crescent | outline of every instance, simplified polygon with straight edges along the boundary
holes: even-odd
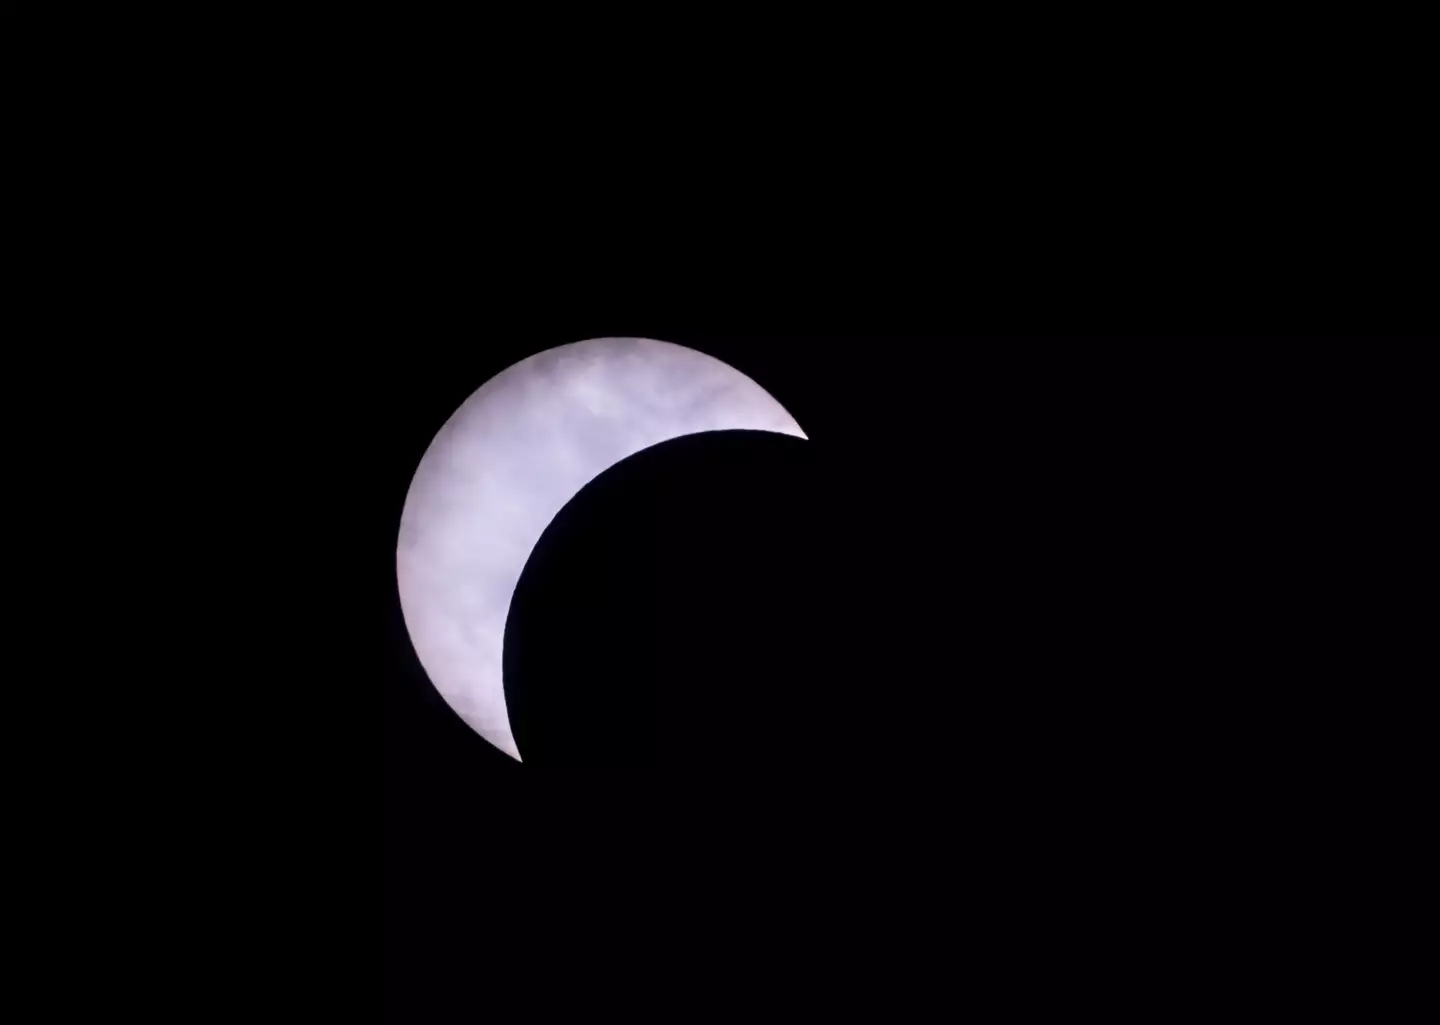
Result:
[[[642,338],[599,338],[557,347],[524,359],[482,384],[444,424],[419,462],[403,507],[397,547],[397,580],[403,617],[418,658],[433,685],[457,714],[489,743],[519,760],[504,696],[502,647],[511,598],[531,553],[547,526],[577,492],[615,463],[654,445],[689,434],[720,430],[758,430],[806,438],[795,419],[755,381],[715,358],[678,345]]]

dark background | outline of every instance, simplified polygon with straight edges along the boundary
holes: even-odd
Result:
[[[1223,918],[1259,884],[1277,901],[1300,881],[1290,861],[1301,819],[1329,793],[1326,769],[1304,759],[1307,719],[1327,700],[1285,664],[1292,645],[1324,646],[1291,600],[1321,571],[1311,553],[1305,509],[1324,499],[1314,463],[1343,454],[1345,407],[1324,390],[1333,377],[1324,350],[1282,340],[963,338],[750,338],[692,335],[629,326],[445,347],[443,359],[401,365],[386,383],[387,439],[377,458],[385,525],[372,551],[384,640],[387,986],[392,1010],[407,1021],[472,1000],[499,951],[552,951],[556,943],[624,944],[615,931],[672,937],[678,951],[695,922],[730,921],[762,946],[789,920],[834,941],[877,920],[963,917],[966,955],[999,960],[1041,920],[1051,935],[1142,936],[1169,915]],[[625,461],[585,488],[548,529],[522,577],[506,628],[506,692],[523,766],[494,750],[460,721],[429,686],[406,637],[393,582],[393,538],[412,470],[440,424],[486,378],[535,350],[600,334],[640,334],[694,346],[750,375],[794,414],[809,441],[736,431],[677,440]],[[755,937],[753,914],[774,926]]]
[[[1374,116],[1408,90],[1379,75],[1376,102],[1307,103],[1327,130],[1306,141],[1285,129],[1325,75],[1280,73],[1281,103],[1239,102],[1266,120],[1249,147],[1223,110],[1207,136],[1145,76],[1119,70],[1122,103],[1089,104],[1078,134],[1048,131],[1057,94],[1027,61],[960,91],[959,115],[867,137],[846,103],[845,133],[785,129],[827,159],[806,174],[774,151],[626,134],[611,110],[580,131],[535,116],[510,83],[476,101],[472,66],[416,47],[430,72],[416,80],[381,47],[322,42],[365,71],[329,75],[300,41],[320,96],[289,88],[270,61],[223,62],[207,40],[157,43],[224,78],[222,90],[105,39],[126,69],[29,76],[22,104],[45,129],[21,153],[17,210],[39,230],[19,244],[11,457],[42,483],[16,482],[12,555],[35,557],[46,589],[12,586],[17,609],[60,624],[53,640],[16,621],[10,696],[46,695],[53,714],[12,710],[18,800],[47,808],[44,824],[9,832],[58,878],[12,872],[55,942],[17,924],[26,948],[67,969],[46,996],[121,997],[109,980],[72,985],[84,946],[144,961],[115,974],[148,997],[186,993],[209,965],[227,972],[204,996],[227,1004],[292,978],[369,1002],[371,804],[347,827],[346,794],[374,792],[356,680],[377,669],[383,698],[386,976],[397,1021],[480,1017],[508,994],[534,1006],[559,993],[605,1006],[569,965],[621,961],[634,991],[679,989],[671,1017],[712,1001],[630,940],[746,978],[761,959],[791,978],[818,961],[850,1011],[882,948],[949,983],[968,1010],[977,979],[1019,996],[1084,997],[1054,974],[1068,960],[1131,988],[1211,939],[1173,1003],[1273,968],[1297,935],[1330,936],[1338,887],[1369,908],[1415,907],[1371,889],[1414,844],[1376,842],[1373,820],[1335,810],[1374,804],[1432,744],[1401,744],[1396,723],[1429,724],[1388,691],[1431,689],[1394,641],[1428,637],[1431,573],[1400,530],[1434,464],[1425,346],[1371,338],[909,338],[892,330],[908,320],[1005,326],[1393,329],[1420,280],[1425,205],[1404,187],[1418,134]],[[596,483],[537,551],[509,640],[516,727],[536,754],[521,768],[477,739],[430,690],[408,646],[394,595],[393,538],[410,473],[442,420],[485,378],[536,349],[609,333],[694,343],[762,381],[812,433],[807,446],[727,438],[668,447]],[[780,297],[806,327],[881,323],[883,336],[747,339],[686,334],[652,316],[671,298],[692,323],[775,324]],[[1355,654],[1353,612],[1382,607],[1395,626]],[[905,176],[905,188],[843,173],[863,154]],[[1348,97],[1359,78],[1344,47],[1320,52]],[[987,146],[975,110],[1036,145]],[[1329,996],[1336,971],[1314,971],[1280,990]],[[906,144],[928,138],[960,153],[965,174]],[[1338,968],[1387,929],[1347,929]],[[664,203],[668,232],[644,231],[637,198]],[[1008,111],[1019,80],[1039,83],[1033,117]],[[189,919],[162,925],[164,889]],[[1174,66],[1163,32],[1140,48]],[[887,978],[886,1019],[909,987]],[[713,266],[674,245],[683,227]],[[1428,793],[1393,821],[1423,822]],[[510,145],[495,117],[531,127]],[[831,239],[832,263],[797,242]],[[74,569],[54,560],[88,538]],[[1348,559],[1373,575],[1346,587]],[[1348,854],[1372,844],[1373,872]]]

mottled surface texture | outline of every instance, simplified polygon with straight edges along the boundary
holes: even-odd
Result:
[[[508,717],[502,681],[502,645],[511,596],[534,546],[552,519],[580,489],[616,462],[672,438],[713,430],[760,430],[805,437],[795,420],[754,381],[714,358],[680,346],[647,339],[593,339],[551,349],[521,361],[488,381],[459,408],[433,440],[415,473],[402,514],[397,555],[399,593],[407,628],[422,666],[450,706],[487,741],[519,759]]]

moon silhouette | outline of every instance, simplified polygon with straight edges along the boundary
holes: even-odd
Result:
[[[397,580],[403,616],[419,661],[438,692],[464,721],[492,745],[520,760],[504,696],[502,649],[510,602],[531,552],[552,520],[579,490],[617,462],[670,439],[708,431],[752,429],[806,438],[795,419],[757,383],[718,359],[678,345],[642,338],[601,338],[557,347],[524,359],[487,381],[460,406],[434,438],[415,471],[402,512],[397,549]]]

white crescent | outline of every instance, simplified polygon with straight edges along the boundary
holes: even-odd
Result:
[[[547,526],[580,489],[615,463],[649,447],[684,435],[717,430],[758,430],[806,438],[793,416],[753,380],[717,359],[682,346],[641,338],[599,338],[561,346],[524,359],[489,380],[465,401],[434,438],[414,474],[401,517],[397,553],[398,588],[405,623],[420,662],[434,686],[461,718],[490,743],[518,760],[520,756],[509,721],[502,679],[502,645],[511,598],[530,554]]]

